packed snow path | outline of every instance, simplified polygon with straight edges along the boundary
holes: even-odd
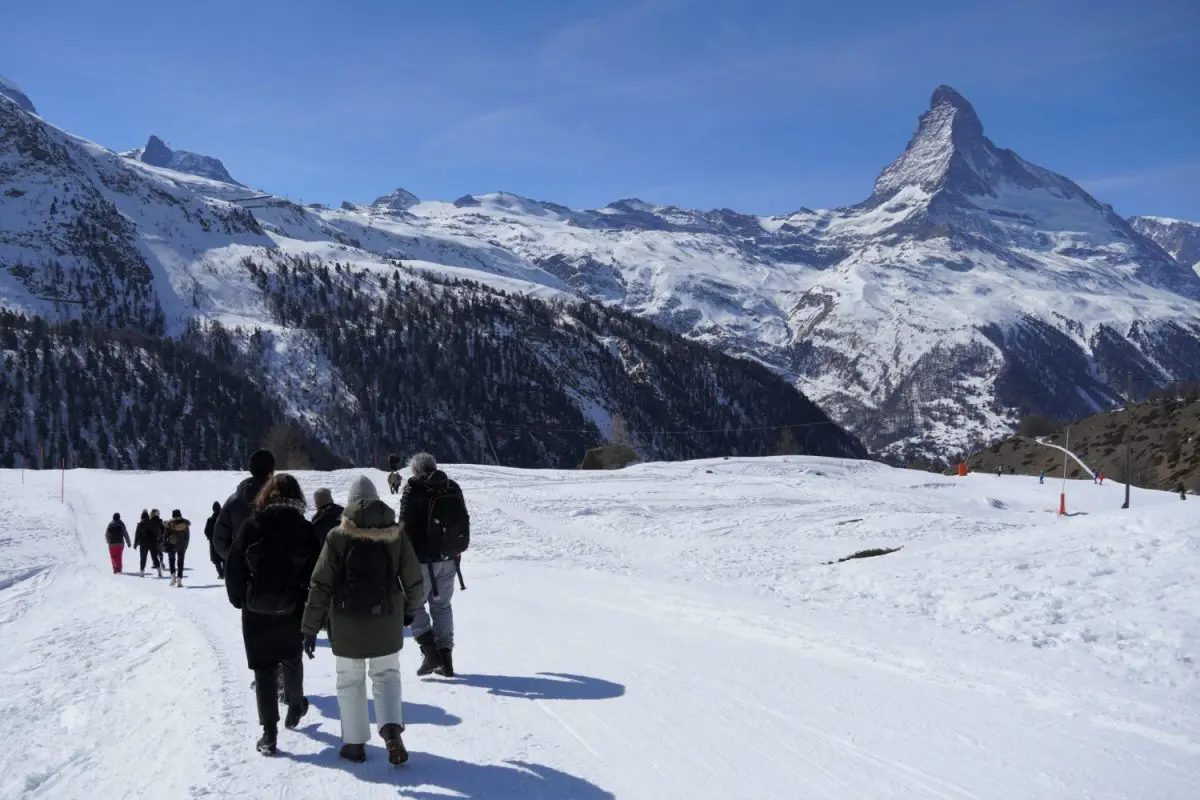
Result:
[[[267,760],[253,750],[258,731],[237,618],[209,560],[201,528],[214,498],[223,501],[240,476],[232,473],[125,473],[69,471],[62,504],[59,473],[0,471],[0,703],[7,745],[0,749],[0,797],[775,798],[1195,798],[1200,779],[1200,539],[1195,522],[1200,502],[1137,491],[1132,511],[1119,511],[1121,487],[1069,484],[1070,519],[1056,518],[1059,483],[1013,476],[952,478],[812,457],[654,464],[603,474],[452,466],[473,510],[474,543],[463,565],[469,590],[456,596],[458,680],[416,679],[417,650],[410,642],[402,653],[409,765],[391,768],[376,737],[362,766],[340,761],[332,656],[325,645],[304,667],[312,709],[297,732],[280,730],[280,756]],[[103,538],[104,523],[118,510],[131,528],[146,507],[181,508],[194,527],[184,588],[137,574],[130,550],[123,576],[112,575]],[[355,471],[298,474],[307,493],[325,484],[341,499]],[[895,554],[832,565],[822,564],[863,548],[902,546]]]

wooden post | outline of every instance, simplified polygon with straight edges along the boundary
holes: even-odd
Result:
[[[1064,462],[1062,488],[1060,495],[1060,499],[1059,516],[1067,516],[1065,496],[1069,453],[1064,451]],[[1067,426],[1064,449],[1069,452],[1069,440],[1070,428]]]

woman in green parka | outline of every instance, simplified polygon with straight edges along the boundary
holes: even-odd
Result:
[[[330,642],[336,661],[336,678],[343,744],[340,757],[360,762],[366,759],[365,745],[370,736],[365,674],[371,675],[377,725],[392,764],[402,764],[409,758],[401,737],[403,730],[399,652],[403,643],[403,631],[423,598],[423,578],[419,562],[391,507],[380,499],[373,484],[365,475],[352,483],[340,526],[330,531],[312,575],[302,626],[305,650],[311,658],[315,653],[316,635],[327,614]]]

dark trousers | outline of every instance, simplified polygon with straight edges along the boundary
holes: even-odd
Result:
[[[285,701],[290,708],[300,706],[303,702],[303,668],[301,656],[280,661],[277,667],[254,670],[256,703],[260,722],[263,726],[276,726],[279,719],[276,671],[282,676]]]
[[[224,577],[225,562],[210,543],[210,558],[216,569],[219,579]]]
[[[169,550],[167,552],[170,568],[170,574],[174,577],[182,578],[184,569],[184,556],[186,551],[179,551]]]
[[[150,557],[152,565],[155,569],[159,569],[159,558],[156,550],[143,546],[139,548],[140,570],[144,572],[146,568],[147,558]]]

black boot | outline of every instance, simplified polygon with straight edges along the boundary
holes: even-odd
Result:
[[[302,703],[295,707],[290,707],[285,718],[285,727],[291,730],[296,730],[301,718],[306,714],[309,709],[309,702],[306,698],[302,698]]]
[[[436,674],[445,677],[454,677],[455,675],[452,658],[452,650],[448,648],[442,648],[437,651],[441,661],[441,666],[435,670]]]
[[[417,676],[427,676],[442,666],[442,661],[435,643],[433,631],[428,631],[416,638],[423,655],[423,660],[417,671]]]
[[[361,744],[345,744],[340,748],[339,756],[344,759],[354,762],[359,763],[365,762],[366,756],[365,745]]]
[[[384,740],[388,752],[389,762],[394,765],[400,765],[406,762],[409,756],[401,737],[403,726],[395,723],[391,723],[381,726],[380,733]]]
[[[271,756],[276,754],[277,730],[274,725],[268,725],[263,727],[264,732],[262,736],[258,741],[256,746],[259,753],[265,756]]]

